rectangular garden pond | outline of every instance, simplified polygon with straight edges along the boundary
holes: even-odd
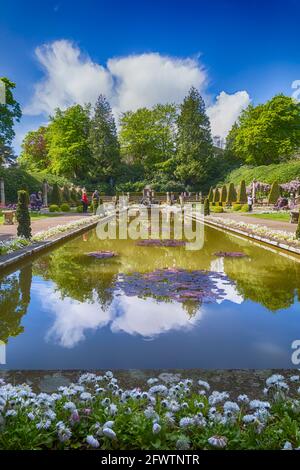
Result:
[[[204,247],[197,251],[187,251],[184,246],[152,246],[142,245],[133,240],[99,240],[94,229],[46,253],[24,263],[13,272],[0,275],[0,343],[2,362],[0,369],[78,369],[247,368],[285,368],[298,367],[292,363],[292,342],[300,337],[300,266],[299,259],[286,256],[234,235],[206,226]],[[113,251],[119,255],[102,260],[87,254],[100,250]],[[240,251],[245,257],[219,256]]]

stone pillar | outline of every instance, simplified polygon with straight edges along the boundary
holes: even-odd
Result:
[[[43,203],[44,207],[47,207],[48,205],[48,185],[47,180],[44,180],[43,183]]]
[[[2,177],[0,180],[0,205],[4,207],[5,205],[5,191],[4,180]]]
[[[166,194],[167,202],[167,204],[170,205],[170,195],[168,191]]]

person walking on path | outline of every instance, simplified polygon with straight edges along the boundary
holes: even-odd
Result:
[[[82,193],[82,197],[81,199],[83,207],[83,213],[87,213],[88,207],[88,199],[87,194],[85,189],[83,189]]]
[[[251,195],[249,195],[247,199],[249,213],[250,212],[252,211],[253,203],[253,199]]]

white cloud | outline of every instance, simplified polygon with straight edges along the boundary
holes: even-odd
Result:
[[[216,97],[216,103],[207,108],[207,113],[210,119],[211,125],[212,135],[216,135],[220,136],[224,138],[227,134],[238,117],[241,111],[249,105],[250,101],[250,97],[246,91],[239,91],[233,94],[228,94],[223,91]]]
[[[82,54],[79,48],[73,43],[67,40],[59,40],[36,48],[36,56],[44,71],[45,77],[35,85],[34,95],[23,113],[31,115],[49,114],[53,112],[56,107],[65,108],[75,103],[83,104],[89,102],[94,103],[100,93],[104,94],[110,101],[116,117],[123,111],[132,110],[145,106],[152,106],[158,103],[173,102],[177,103],[181,102],[191,86],[195,86],[205,97],[208,79],[206,70],[198,59],[163,56],[158,53],[149,53],[109,59],[105,66],[95,63],[87,56]],[[225,136],[243,108],[249,103],[250,99],[247,91],[239,91],[230,95],[222,91],[217,98],[215,103],[208,107],[208,114],[210,118],[213,135]]]

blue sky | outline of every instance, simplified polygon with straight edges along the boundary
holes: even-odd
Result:
[[[299,39],[300,1],[294,0],[277,1],[197,0],[172,0],[114,1],[110,0],[58,1],[15,0],[11,2],[0,0],[0,76],[7,76],[17,83],[16,96],[24,110],[23,120],[17,128],[17,138],[15,144],[17,151],[24,132],[48,121],[47,117],[57,105],[65,107],[75,102],[93,101],[100,92],[105,93],[111,101],[116,117],[123,111],[145,105],[151,105],[158,101],[180,101],[191,84],[198,87],[206,100],[214,134],[225,135],[240,111],[251,101],[255,103],[261,102],[280,92],[292,95],[291,83],[300,78]]]

